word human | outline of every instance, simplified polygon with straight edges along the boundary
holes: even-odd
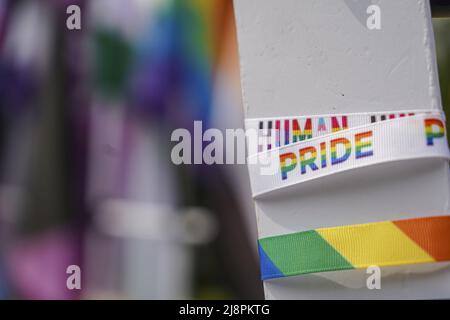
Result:
[[[348,116],[333,116],[331,117],[306,117],[286,119],[263,120],[258,122],[258,152],[261,152],[265,150],[270,150],[274,147],[284,146],[310,139],[316,136],[336,132],[341,130],[348,129]]]
[[[257,151],[261,152],[314,138],[320,136],[333,133],[355,127],[373,123],[405,117],[414,116],[415,112],[394,112],[392,113],[377,113],[373,114],[369,113],[360,114],[309,116],[303,116],[283,118],[261,119],[262,120],[252,119],[247,124],[247,128],[251,128],[257,130]]]

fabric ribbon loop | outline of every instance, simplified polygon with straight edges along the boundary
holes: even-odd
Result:
[[[382,266],[397,266],[401,265],[450,261],[450,216],[436,216],[403,220],[379,222],[364,224],[319,229],[259,239],[259,248],[261,268],[261,275],[263,280],[319,272],[365,268],[373,265]]]
[[[252,190],[254,198],[261,196],[274,190],[280,189],[329,175],[357,168],[393,161],[424,158],[435,158],[450,159],[445,127],[445,116],[440,112],[417,112],[401,113],[399,117],[384,118],[380,121],[372,121],[374,116],[362,115],[354,115],[345,119],[341,118],[341,127],[338,131],[337,123],[335,133],[328,133],[324,135],[314,136],[318,131],[320,124],[312,125],[316,122],[311,121],[311,128],[305,136],[294,134],[301,140],[294,142],[290,133],[289,144],[250,155],[248,159],[248,165]]]

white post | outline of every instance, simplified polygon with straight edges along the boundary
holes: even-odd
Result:
[[[429,2],[425,0],[414,1],[406,0],[339,0],[234,0],[239,44],[244,105],[247,118],[423,109],[442,110],[438,80]],[[259,237],[325,227],[444,214],[448,213],[450,189],[448,164],[444,161],[423,160],[384,164],[320,179],[307,183],[296,194],[287,194],[282,198],[255,201]],[[382,269],[381,290],[368,290],[366,269],[312,274],[265,281],[265,296],[270,299],[335,299],[450,298],[450,269],[437,265],[440,270],[432,272],[428,266],[411,266]],[[379,9],[379,16],[375,18],[373,9],[367,9],[372,5]]]

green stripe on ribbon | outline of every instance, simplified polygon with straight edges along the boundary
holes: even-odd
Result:
[[[313,230],[303,232],[285,235],[277,237],[271,237],[260,239],[259,244],[273,264],[277,268],[286,276],[327,271],[353,269],[353,266],[330,245],[315,231]],[[273,275],[262,273],[263,280],[278,277]]]

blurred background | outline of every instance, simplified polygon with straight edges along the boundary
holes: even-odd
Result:
[[[243,128],[238,56],[232,0],[0,0],[0,299],[97,299],[101,298],[148,299],[258,299],[263,297],[256,246],[256,224],[246,168],[242,165],[202,165],[174,166],[171,161],[171,132],[177,128],[193,129],[193,120],[203,120],[203,128]],[[443,101],[445,107],[450,107],[450,18],[433,18]],[[81,30],[68,30],[66,9],[71,3],[81,7]],[[81,270],[81,290],[68,290],[66,268],[77,264]]]

